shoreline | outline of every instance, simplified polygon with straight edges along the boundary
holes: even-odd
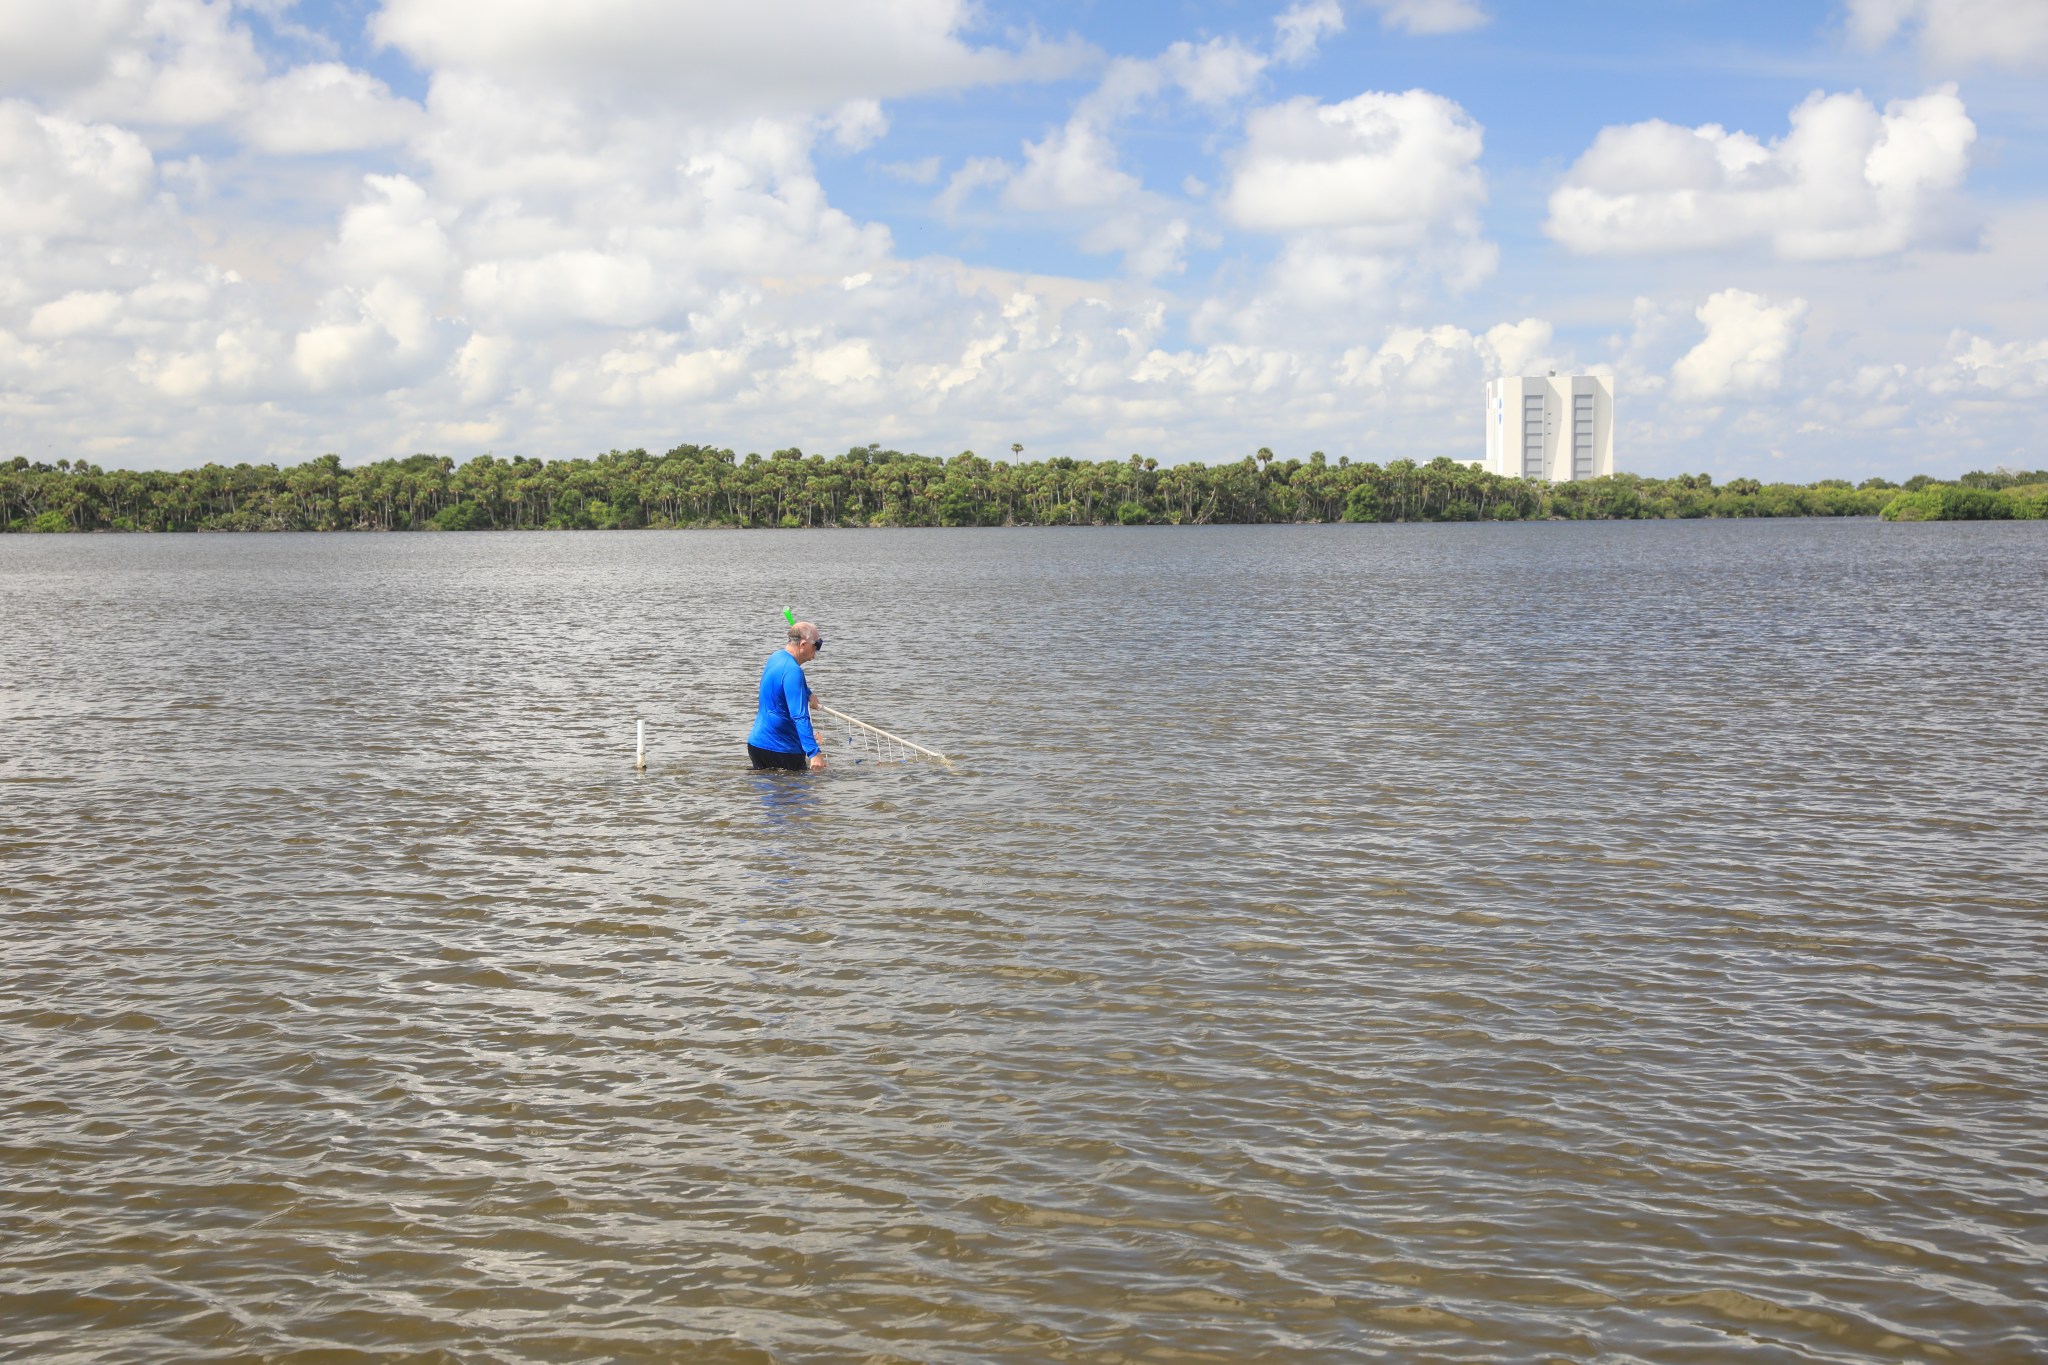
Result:
[[[475,458],[463,464],[432,454],[347,467],[332,453],[293,467],[243,464],[172,471],[107,470],[87,462],[32,463],[22,456],[0,464],[0,533],[915,528],[1610,520],[1881,516],[1889,520],[2048,519],[2048,470],[1975,472],[1947,482],[1921,474],[1899,486],[1881,478],[1769,484],[1742,477],[1719,486],[1705,473],[1656,478],[1624,473],[1558,485],[1488,473],[1460,460],[1358,462],[1313,451],[1306,460],[1277,458],[1269,448],[1225,464],[1162,465],[1155,459],[989,461],[970,451],[945,459],[861,446],[830,459],[791,448],[766,456],[687,444],[657,456],[639,449],[570,460]]]

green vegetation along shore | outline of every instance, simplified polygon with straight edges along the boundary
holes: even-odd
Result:
[[[946,460],[865,446],[828,459],[789,448],[764,456],[683,444],[659,457],[639,449],[574,460],[475,458],[465,463],[427,454],[351,467],[332,454],[295,466],[210,464],[184,471],[104,470],[87,462],[0,462],[0,529],[8,532],[574,529],[708,527],[955,526],[1433,521],[1881,515],[1890,520],[2048,518],[2048,471],[1971,473],[1951,483],[1920,475],[1900,486],[1878,479],[1797,485],[1738,479],[1718,486],[1705,474],[1656,479],[1626,474],[1556,486],[1487,474],[1454,460],[1366,462],[1280,459],[1264,449],[1231,463],[1161,466],[1152,459],[992,461],[968,451]]]

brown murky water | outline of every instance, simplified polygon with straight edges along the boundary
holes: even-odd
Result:
[[[2048,527],[1859,522],[1094,531],[0,539],[0,1349],[9,1359],[777,1360],[2037,1360],[2048,1356]],[[961,756],[952,773],[842,763],[820,779],[746,772],[739,745],[785,603],[823,624],[822,699]],[[649,720],[650,770],[631,769],[634,719]]]

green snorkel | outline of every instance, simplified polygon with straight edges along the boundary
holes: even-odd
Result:
[[[786,606],[783,610],[783,614],[788,625],[793,629],[796,624],[796,618],[794,617],[793,608]]]

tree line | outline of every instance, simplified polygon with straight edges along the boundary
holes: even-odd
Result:
[[[792,448],[740,457],[727,448],[685,444],[657,456],[639,448],[568,460],[479,456],[464,463],[430,453],[348,467],[333,453],[295,466],[209,464],[181,471],[107,470],[86,461],[0,463],[0,529],[7,532],[424,530],[1282,523],[1886,515],[1894,519],[2048,516],[2048,471],[1971,473],[1949,483],[1921,475],[1899,486],[1879,478],[1798,485],[1740,478],[1718,486],[1704,473],[1652,479],[1627,473],[1560,485],[1493,475],[1456,460],[1359,462],[1314,452],[1305,459],[1281,459],[1265,447],[1236,461],[1162,466],[1150,458],[990,460],[970,451],[945,459],[863,445],[829,458]]]

